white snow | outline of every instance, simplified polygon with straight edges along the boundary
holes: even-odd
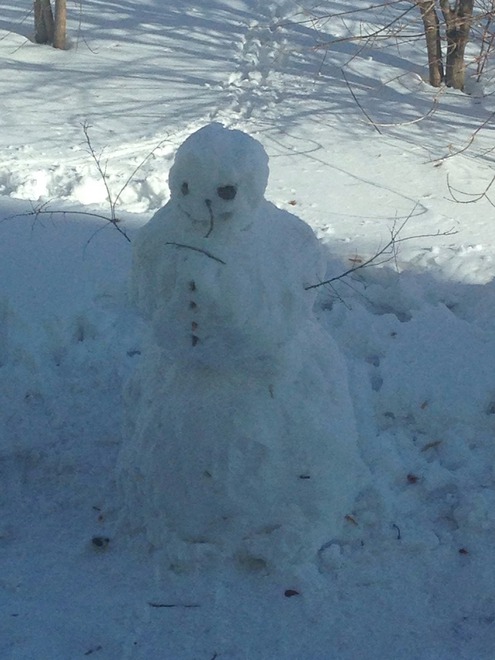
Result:
[[[31,3],[0,3],[0,50],[2,55],[0,119],[0,657],[18,660],[72,658],[211,658],[491,660],[495,646],[494,501],[495,228],[490,200],[461,205],[483,191],[493,177],[491,123],[472,136],[495,109],[489,76],[483,84],[486,96],[431,89],[422,82],[427,66],[421,43],[377,42],[360,51],[360,44],[338,40],[326,52],[315,45],[384,23],[381,11],[314,23],[302,12],[314,2],[194,1],[185,8],[148,0],[135,4],[86,1],[76,13],[69,5],[71,49],[63,53],[31,43]],[[207,543],[185,564],[183,573],[169,569],[168,558],[130,538],[117,481],[117,461],[131,424],[146,426],[141,402],[137,418],[127,417],[138,384],[153,402],[166,392],[163,408],[150,404],[149,428],[156,432],[156,420],[181,413],[187,432],[179,437],[206,436],[207,447],[184,445],[174,458],[187,476],[189,448],[198,462],[206,460],[217,429],[269,436],[267,405],[277,402],[276,435],[281,414],[305,430],[334,420],[356,436],[371,479],[347,515],[343,536],[326,535],[317,564],[283,572],[242,569],[222,559],[210,566]],[[187,260],[204,280],[219,283],[225,295],[217,318],[212,300],[204,320],[228,319],[236,338],[248,335],[245,361],[284,332],[283,373],[309,365],[299,385],[280,376],[280,399],[266,398],[267,361],[249,380],[212,345],[213,363],[230,369],[228,379],[213,380],[206,350],[203,357],[211,386],[205,399],[203,381],[171,368],[162,345],[175,345],[182,361],[180,314],[175,328],[155,320],[155,340],[146,333],[157,311],[148,300],[144,320],[127,301],[133,250],[161,214],[178,217],[177,194],[167,184],[175,154],[187,137],[214,121],[254,137],[269,155],[270,179],[264,193],[265,173],[238,212],[239,234],[256,231],[258,250],[241,245],[228,287],[222,263],[173,245],[174,269]],[[325,345],[313,320],[308,326],[318,337],[292,338],[304,314],[289,278],[306,281],[304,254],[291,258],[291,237],[260,223],[263,216],[303,228],[288,212],[310,224],[323,246],[328,280],[373,257],[407,218],[395,256],[317,289],[316,315],[331,338]],[[272,473],[284,463],[252,442],[247,453],[236,442],[223,475],[234,480],[256,462]],[[220,257],[233,249],[217,220],[208,238],[211,214],[198,217],[185,208],[198,221],[192,245],[204,248],[211,238]],[[342,378],[328,379],[330,356],[349,377],[341,413],[321,406],[327,388]],[[251,499],[255,490],[241,480],[223,493],[238,493],[232,505],[256,517],[267,503]],[[292,318],[287,304],[280,305],[283,260],[292,261],[285,284],[295,298]],[[227,172],[206,170],[200,184],[241,185]],[[83,125],[108,180],[110,201],[88,148]],[[237,385],[260,414],[243,418]],[[220,415],[184,415],[187,406],[216,410]],[[251,284],[240,277],[256,263],[261,273]],[[326,472],[325,460],[312,453],[306,459]],[[255,290],[268,298],[254,316]],[[188,525],[178,497],[174,520]],[[276,567],[279,553],[269,557],[263,543],[264,562]],[[161,520],[150,531],[163,544]],[[259,234],[250,212],[258,201]],[[161,468],[139,455],[137,465]],[[320,388],[320,400],[305,395]],[[249,303],[244,310],[235,290]],[[353,0],[356,10],[370,5]],[[266,285],[271,275],[280,286]]]

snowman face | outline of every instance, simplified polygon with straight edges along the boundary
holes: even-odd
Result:
[[[220,231],[241,229],[249,225],[263,197],[268,174],[267,157],[262,146],[251,137],[239,131],[229,130],[218,124],[210,124],[189,137],[178,150],[173,167],[170,172],[169,182],[172,198],[189,221],[192,230],[206,237],[213,236]]]

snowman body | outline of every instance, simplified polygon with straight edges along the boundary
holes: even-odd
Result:
[[[313,314],[314,293],[306,287],[321,280],[323,267],[319,245],[311,229],[299,219],[272,206],[263,196],[268,172],[266,155],[260,144],[243,133],[212,124],[192,135],[180,148],[170,175],[171,199],[140,232],[135,243],[131,290],[137,307],[150,324],[141,364],[129,383],[126,394],[127,419],[119,465],[119,480],[125,497],[127,524],[136,532],[143,532],[153,547],[166,553],[172,565],[187,564],[191,557],[210,555],[233,558],[248,565],[275,567],[298,564],[316,556],[319,546],[339,536],[345,515],[349,513],[363,477],[343,359],[331,338],[321,329]]]

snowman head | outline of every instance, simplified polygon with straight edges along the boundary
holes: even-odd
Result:
[[[169,185],[172,199],[181,209],[190,223],[192,230],[205,237],[214,236],[226,231],[245,228],[251,223],[256,215],[256,210],[263,198],[268,178],[268,157],[262,145],[250,136],[238,130],[230,130],[218,123],[213,123],[202,128],[188,137],[178,150],[169,177]]]

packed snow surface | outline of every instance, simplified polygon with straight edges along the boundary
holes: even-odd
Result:
[[[194,660],[201,659],[492,660],[495,646],[495,491],[494,487],[495,365],[495,235],[492,204],[482,193],[493,178],[491,115],[495,109],[489,75],[472,96],[447,89],[433,90],[424,82],[427,65],[422,42],[348,41],[348,35],[379,29],[402,4],[374,8],[355,0],[352,14],[326,21],[324,12],[339,14],[343,3],[281,2],[246,0],[193,1],[184,8],[154,0],[116,3],[87,0],[77,11],[69,4],[70,49],[62,53],[31,42],[31,3],[0,3],[1,99],[0,108],[0,658],[20,660],[81,658]],[[355,434],[369,482],[344,517],[343,535],[325,535],[316,563],[286,560],[286,570],[277,571],[281,550],[268,557],[264,542],[253,555],[264,562],[211,562],[207,545],[171,568],[169,558],[139,542],[141,530],[131,528],[133,500],[120,479],[133,423],[141,430],[133,436],[155,448],[160,419],[183,420],[190,444],[179,449],[180,468],[187,476],[193,434],[209,440],[194,457],[211,465],[209,448],[227,427],[236,438],[228,464],[216,463],[229,479],[282,469],[282,458],[252,443],[247,453],[239,448],[239,435],[269,437],[268,419],[277,438],[283,413],[305,433],[332,420]],[[197,329],[204,370],[223,367],[204,398],[205,382],[173,367],[193,348],[186,311],[172,315],[178,326],[162,323],[168,305],[182,311],[180,285],[156,307],[152,272],[131,265],[148,235],[152,242],[157,211],[169,233],[172,218],[186,217],[187,236],[174,234],[171,242],[186,243],[213,255],[170,245],[170,269],[156,257],[164,276],[203,283],[207,313]],[[250,177],[229,162],[231,148],[186,149],[187,137],[213,122],[254,137]],[[314,289],[316,324],[308,299],[295,292],[308,282],[314,242],[310,231],[306,250],[296,251],[292,242],[305,226],[294,215],[312,227],[323,250],[327,285]],[[174,505],[173,521],[186,528],[191,518],[162,491],[149,487],[159,501],[144,512],[156,546],[168,548],[161,521],[150,514]],[[256,516],[267,508],[249,482],[222,484],[223,500],[236,493],[231,505]],[[184,175],[201,171],[200,189],[212,182],[231,199],[213,198],[196,213],[194,187],[183,196]],[[243,348],[238,359],[258,367],[249,378],[214,343],[224,327],[234,333],[221,341]],[[338,414],[321,402],[344,372],[348,377]],[[326,460],[310,453],[311,469],[326,471]],[[139,273],[137,291],[137,312],[127,296]],[[278,353],[279,372],[268,383],[273,356]],[[274,496],[269,486],[256,476],[261,496]],[[236,234],[254,236],[253,246],[232,240]],[[291,461],[297,448],[291,430],[287,450]],[[381,252],[395,238],[372,264],[340,277]],[[270,178],[264,192],[267,171],[262,149],[269,156]],[[220,285],[222,305],[211,294]],[[241,415],[255,405],[260,415]],[[287,377],[301,368],[298,383]],[[178,490],[193,505],[195,495]],[[146,459],[135,456],[138,472]],[[304,478],[296,486],[315,486]]]

